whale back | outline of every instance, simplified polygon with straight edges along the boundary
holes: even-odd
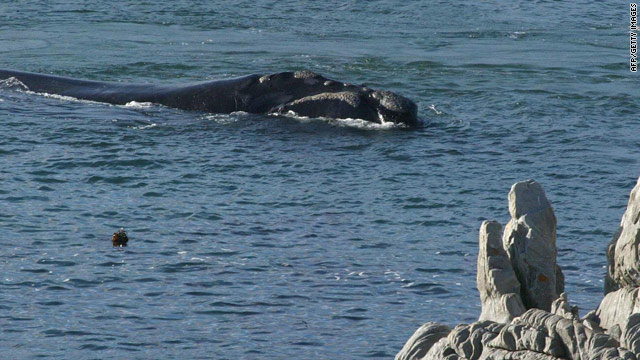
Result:
[[[0,70],[0,79],[16,78],[31,91],[72,97],[80,99],[123,105],[133,101],[154,103],[184,110],[204,111],[214,113],[231,113],[237,111],[253,113],[282,114],[294,114],[300,116],[338,118],[356,118],[378,123],[393,122],[413,126],[418,124],[417,107],[411,100],[391,92],[371,89],[365,86],[358,86],[331,80],[310,71],[284,72],[267,75],[252,75],[226,80],[210,81],[184,85],[169,85],[137,84],[81,80],[58,76],[16,71]]]

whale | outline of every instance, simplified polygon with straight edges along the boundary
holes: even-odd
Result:
[[[0,70],[0,80],[16,79],[31,92],[61,95],[80,99],[119,105],[135,102],[152,103],[183,110],[213,113],[225,113],[242,112],[259,114],[290,115],[313,118],[352,119],[360,119],[375,123],[393,123],[414,127],[419,125],[417,106],[412,100],[391,91],[378,90],[329,79],[312,71],[281,72],[267,75],[255,74],[235,78],[176,85],[125,83],[86,80],[36,73],[8,70]]]

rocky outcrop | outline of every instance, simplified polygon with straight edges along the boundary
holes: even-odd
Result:
[[[509,211],[512,218],[504,228],[496,221],[485,221],[480,227],[477,284],[483,306],[479,321],[456,326],[453,330],[444,325],[429,322],[416,331],[395,359],[439,359],[512,359],[543,360],[574,359],[587,360],[598,359],[609,360],[616,359],[635,360],[640,359],[640,270],[638,247],[640,240],[640,180],[633,191],[619,230],[607,251],[609,263],[606,285],[606,295],[599,307],[581,319],[576,306],[571,306],[564,291],[564,280],[561,269],[556,262],[556,219],[551,206],[539,184],[532,180],[514,184],[509,193]]]
[[[629,331],[635,332],[635,323],[629,328],[629,320],[632,314],[640,313],[640,247],[640,179],[631,192],[627,208],[622,218],[620,226],[607,250],[608,269],[605,279],[605,297],[596,311],[595,317],[603,329],[616,338],[629,339],[634,338],[635,334],[628,334]]]
[[[467,325],[458,325],[447,335],[427,349],[422,348],[418,357],[396,357],[396,359],[467,359],[471,360],[486,359],[520,359],[543,360],[574,359],[588,360],[603,359],[621,359],[636,360],[634,353],[627,349],[620,347],[620,343],[608,335],[596,332],[584,326],[577,320],[570,319],[538,309],[531,309],[507,324],[502,324],[490,321],[480,321]]]
[[[570,319],[579,319],[578,306],[570,306],[566,293],[562,293],[552,304],[551,309],[551,313]]]
[[[508,195],[509,203],[509,211],[512,218],[506,226],[503,237],[503,245],[509,255],[518,279],[522,285],[521,292],[522,301],[527,308],[537,308],[550,311],[552,302],[564,291],[564,278],[560,269],[556,263],[557,250],[556,245],[556,218],[550,203],[541,187],[537,182],[530,180],[523,182],[519,182],[513,185]]]
[[[609,246],[607,253],[608,261],[608,271],[605,292],[608,293],[624,287],[636,287],[640,286],[640,261],[639,257],[640,233],[640,179],[631,192],[627,209],[622,218],[619,230]]]
[[[482,311],[479,320],[489,320],[502,323],[507,322],[526,311],[520,296],[520,285],[507,254],[502,245],[502,227],[497,221],[486,221],[481,225],[479,239],[479,250],[477,270],[477,287],[479,291],[482,304]]]
[[[625,287],[614,292],[607,294],[604,298],[596,311],[596,318],[600,327],[617,338],[626,330],[626,323],[628,318],[634,313],[640,313],[640,299],[638,298],[640,289],[636,288]]]
[[[629,350],[635,354],[640,354],[640,313],[635,313],[628,317],[627,322],[625,326],[626,330],[620,340],[621,345]]]
[[[433,345],[441,339],[446,337],[451,331],[451,327],[433,322],[428,322],[419,328],[406,343],[400,352],[396,355],[396,359],[399,360],[420,359],[424,357],[427,351],[433,347]]]

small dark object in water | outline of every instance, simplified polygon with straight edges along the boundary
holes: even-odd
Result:
[[[127,242],[129,241],[127,234],[122,227],[118,232],[114,233],[112,239],[113,247],[118,246],[122,247],[127,246]]]

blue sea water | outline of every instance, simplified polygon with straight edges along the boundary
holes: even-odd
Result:
[[[513,182],[534,178],[544,186],[558,216],[558,261],[564,272],[570,301],[579,305],[583,314],[596,307],[602,296],[606,246],[616,230],[630,191],[640,174],[639,75],[629,72],[628,2],[497,1],[493,2],[308,1],[288,2],[263,1],[82,2],[59,1],[0,2],[0,68],[110,81],[178,83],[308,68],[331,78],[396,91],[416,101],[425,126],[411,130],[352,122],[242,114],[222,115],[195,113],[142,104],[116,106],[24,93],[5,85],[0,87],[0,347],[3,358],[252,359],[314,358],[325,359],[392,358],[417,327],[428,320],[452,324],[475,321],[481,309],[475,283],[478,228],[483,219],[509,220],[506,195]],[[109,237],[122,226],[132,239],[126,249],[112,249]]]

